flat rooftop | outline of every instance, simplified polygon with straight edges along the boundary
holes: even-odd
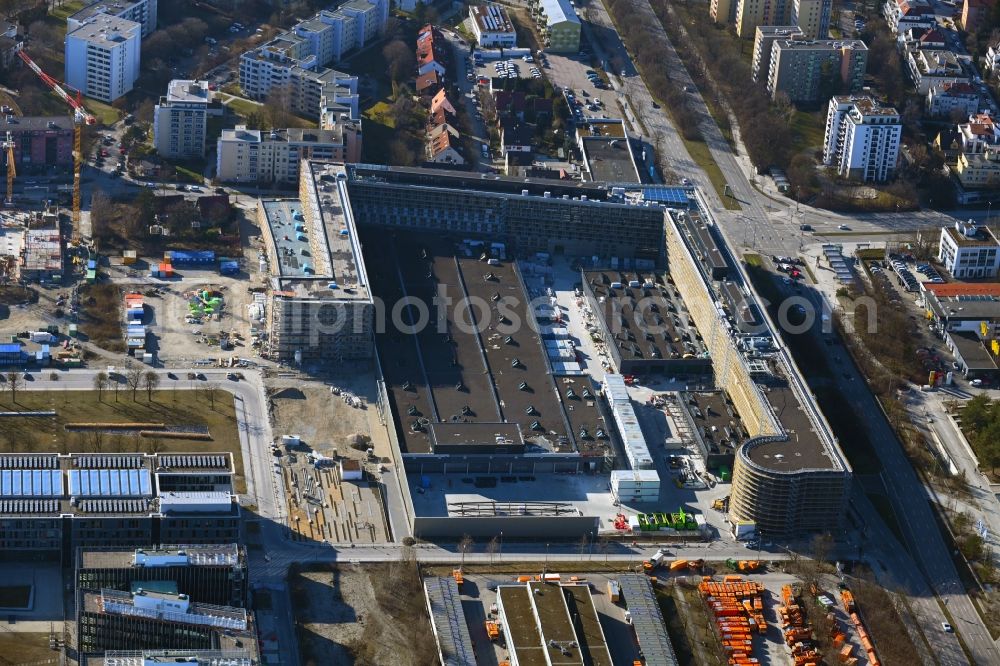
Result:
[[[513,644],[507,647],[517,655],[518,663],[524,666],[613,666],[587,585],[561,585],[556,582],[531,582],[524,585],[501,585],[497,592],[503,611],[501,619]],[[583,635],[578,635],[574,621],[575,616]]]
[[[710,453],[719,454],[734,454],[735,450],[746,438],[745,429],[734,406],[722,390],[715,391],[681,392],[679,397],[683,407],[689,416],[703,442]]]
[[[594,181],[613,182],[641,182],[643,179],[634,162],[630,145],[627,139],[584,138],[583,142],[584,156]]]
[[[0,115],[0,130],[13,132],[34,131],[53,131],[72,132],[74,128],[74,119],[70,116],[10,116]]]
[[[103,13],[97,13],[66,36],[84,40],[94,44],[107,44],[121,42],[131,37],[140,35],[142,27],[140,23]]]
[[[945,231],[958,247],[995,247],[1000,246],[1000,241],[997,240],[997,235],[990,227],[979,227],[977,235],[974,238],[961,233],[953,227],[944,227]]]
[[[790,472],[807,469],[832,470],[840,468],[831,458],[829,449],[825,446],[801,404],[790,387],[778,384],[764,387],[764,396],[790,438],[786,441],[775,441],[756,446],[749,450],[749,456],[752,461],[768,469]]]
[[[697,338],[693,322],[687,325],[680,315],[684,304],[673,297],[673,293],[658,275],[608,270],[582,272],[584,286],[594,295],[599,305],[599,314],[624,360],[637,360],[682,359],[686,355],[698,355],[704,352],[704,346]]]
[[[414,335],[405,335],[391,324],[376,338],[382,367],[406,453],[431,452],[428,423],[506,423],[518,426],[530,452],[573,451],[573,439],[546,365],[546,357],[537,333],[529,325],[528,300],[512,262],[500,261],[496,266],[466,255],[466,247],[432,234],[396,233],[387,238],[384,232],[369,230],[365,232],[366,261],[371,268],[374,292],[388,304],[407,297],[428,305],[429,321]],[[415,308],[402,311],[404,326],[419,321]],[[439,293],[452,301],[439,309],[430,307]],[[501,314],[509,318],[506,325],[501,320]]]
[[[992,371],[997,370],[998,366],[995,359],[975,333],[951,331],[949,335],[962,359],[971,371]]]
[[[470,5],[470,11],[479,25],[481,31],[494,34],[515,32],[506,11],[502,6],[492,3],[488,3],[484,5]]]
[[[343,166],[325,162],[308,161],[304,199],[261,199],[259,205],[270,237],[272,266],[272,285],[277,295],[292,298],[320,298],[324,300],[355,301],[369,299],[368,280],[363,263],[352,211],[338,176],[343,170]]]
[[[177,79],[169,81],[166,98],[168,102],[185,103],[207,103],[211,95],[208,85],[208,81],[188,80],[182,80]]]
[[[154,666],[161,663],[167,666],[176,666],[179,662],[191,666],[254,666],[256,661],[250,652],[242,649],[236,650],[179,650],[107,651],[97,656],[84,656],[82,666]]]
[[[180,546],[166,546],[158,548],[149,547],[140,549],[147,556],[155,558],[159,556],[177,558],[182,553],[187,555],[188,564],[179,566],[233,566],[240,561],[240,547],[236,544],[197,544]],[[78,550],[78,567],[88,569],[135,568],[136,549],[119,549],[115,550]]]
[[[584,455],[603,455],[608,451],[614,449],[609,435],[615,426],[606,424],[604,415],[597,402],[600,389],[593,386],[589,375],[554,376],[557,392],[570,424],[570,428],[576,443],[577,449]]]
[[[577,129],[578,135],[582,137],[625,138],[626,134],[624,123],[620,121],[606,121],[591,119],[580,124]]]

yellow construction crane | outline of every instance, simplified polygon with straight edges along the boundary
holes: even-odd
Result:
[[[10,207],[13,203],[13,185],[16,175],[16,171],[14,151],[15,143],[11,132],[7,131],[5,140],[0,145],[0,146],[6,150],[7,168],[7,183],[5,204]]]
[[[78,90],[76,98],[68,94],[59,82],[47,74],[27,55],[25,51],[21,50],[18,55],[30,69],[74,110],[74,180],[72,218],[72,241],[74,245],[79,244],[80,224],[81,194],[80,174],[83,161],[82,146],[82,125],[93,125],[97,123],[97,118],[85,111],[82,102],[82,96]]]

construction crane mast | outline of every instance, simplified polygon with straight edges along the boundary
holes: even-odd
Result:
[[[78,90],[76,98],[70,95],[59,82],[47,74],[28,56],[24,50],[19,50],[18,55],[21,59],[34,73],[72,108],[74,113],[74,180],[72,218],[73,244],[79,244],[81,199],[81,190],[80,177],[83,160],[82,147],[82,125],[96,125],[97,119],[86,111],[82,103],[82,96]]]
[[[0,145],[6,151],[7,167],[7,184],[5,204],[9,206],[13,204],[13,183],[16,176],[16,171],[14,151],[15,143],[11,132],[7,130],[5,140]]]

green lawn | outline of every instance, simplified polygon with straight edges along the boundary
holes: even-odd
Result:
[[[260,112],[262,106],[260,103],[242,98],[234,98],[225,104],[239,115],[244,118],[248,117],[251,113]]]
[[[135,402],[125,384],[119,391],[117,401],[113,390],[105,390],[100,400],[96,391],[18,391],[14,402],[8,389],[0,391],[0,411],[30,411],[53,410],[56,417],[4,417],[4,428],[0,435],[0,452],[105,452],[148,451],[154,443],[160,451],[193,453],[232,452],[235,460],[237,492],[245,492],[245,482],[233,399],[230,393],[216,389],[213,408],[206,385],[197,390],[166,390],[170,384],[185,386],[193,382],[182,380],[164,380],[160,390],[152,392],[153,402],[148,401],[145,390],[138,390]],[[91,436],[65,430],[66,424],[83,422],[115,423],[156,422],[172,427],[207,430],[213,439],[205,441],[179,438],[141,438],[131,435],[116,436],[105,433],[101,442],[96,442]]]
[[[741,210],[741,207],[735,199],[726,195],[725,190],[727,182],[706,144],[702,141],[691,141],[682,137],[683,141],[688,152],[695,161],[706,173],[726,209],[733,210]]]
[[[808,112],[796,111],[790,123],[790,128],[793,139],[793,149],[795,153],[806,152],[812,152],[821,148],[823,144],[825,132],[825,115],[820,112]]]

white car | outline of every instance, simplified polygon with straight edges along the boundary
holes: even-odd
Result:
[[[850,230],[850,228],[849,226],[845,224],[842,224],[838,226],[838,229],[844,231]]]
[[[953,627],[947,622],[943,622],[941,623],[942,629],[943,631],[947,633],[953,633]]]

